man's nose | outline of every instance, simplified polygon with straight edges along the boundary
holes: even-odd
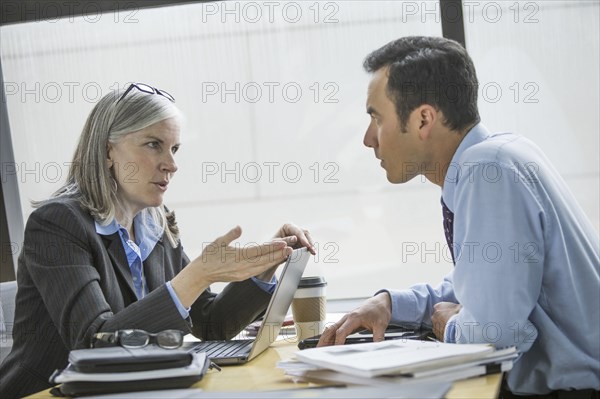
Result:
[[[377,142],[375,129],[372,122],[371,122],[368,127],[365,133],[363,140],[363,144],[367,147],[371,148],[375,148],[377,146]]]

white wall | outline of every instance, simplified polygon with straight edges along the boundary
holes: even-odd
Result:
[[[465,2],[464,12],[467,47],[476,65],[482,93],[479,103],[482,118],[490,129],[497,131],[513,131],[531,138],[543,149],[564,177],[598,230],[600,215],[599,198],[600,100],[600,76],[599,15],[600,5],[599,1],[552,1],[522,2],[518,8],[514,6],[515,2],[485,2]]]
[[[371,151],[362,146],[362,136],[369,120],[364,107],[369,76],[362,69],[363,56],[387,42],[404,35],[442,35],[437,2],[296,2],[210,3],[37,22],[1,28],[1,53],[24,218],[32,211],[28,200],[45,198],[63,182],[83,122],[100,95],[134,80],[148,83],[172,93],[187,119],[178,160],[180,168],[165,200],[177,213],[184,245],[190,257],[200,254],[202,246],[238,223],[245,229],[240,243],[265,240],[286,220],[308,227],[319,244],[320,256],[308,267],[307,274],[323,274],[329,282],[330,298],[368,296],[381,287],[401,287],[422,281],[435,282],[452,269],[441,228],[440,189],[419,179],[402,186],[390,186]],[[598,5],[581,4],[548,7],[539,1],[538,24],[490,23],[488,14],[467,21],[467,45],[474,58],[481,83],[497,82],[504,91],[499,102],[479,101],[484,122],[494,130],[513,130],[537,140],[565,176],[595,225],[599,227],[598,202]],[[514,82],[538,84],[538,104],[512,103],[509,86]]]

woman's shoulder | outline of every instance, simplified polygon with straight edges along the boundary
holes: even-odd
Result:
[[[93,220],[91,214],[85,209],[77,198],[71,197],[55,197],[47,200],[40,206],[32,212],[30,218],[37,219],[48,219],[57,222],[63,221],[68,222]]]

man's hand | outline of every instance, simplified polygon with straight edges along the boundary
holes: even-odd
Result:
[[[384,338],[384,333],[391,319],[391,300],[388,292],[383,292],[365,301],[360,307],[345,315],[335,324],[326,328],[322,335],[317,346],[338,345],[344,344],[347,336],[363,328],[373,331],[373,342],[382,341]]]
[[[434,311],[431,318],[432,319],[433,331],[438,340],[444,342],[444,334],[446,325],[448,321],[453,315],[458,313],[461,309],[462,305],[449,302],[440,302],[434,305]]]

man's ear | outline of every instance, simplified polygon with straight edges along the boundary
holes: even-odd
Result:
[[[424,104],[419,106],[415,111],[418,123],[418,129],[421,140],[426,140],[428,139],[439,116],[437,110],[432,106],[428,104]]]

